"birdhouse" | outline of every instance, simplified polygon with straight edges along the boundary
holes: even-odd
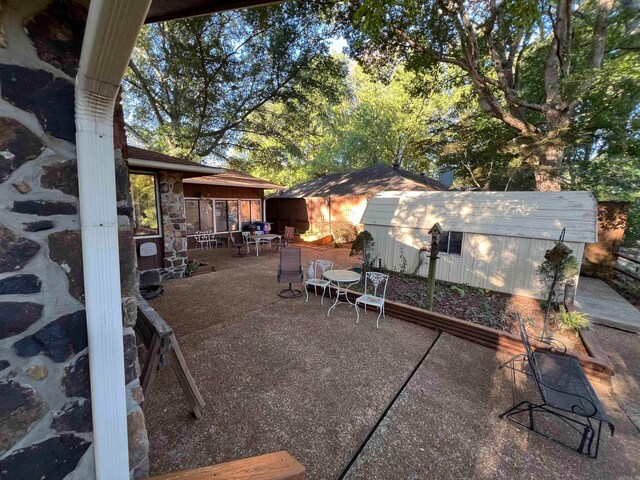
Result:
[[[431,236],[430,255],[431,259],[436,259],[438,255],[439,251],[439,245],[440,237],[443,232],[443,230],[437,221],[431,228],[428,232]]]
[[[437,235],[438,236],[442,234],[443,233],[443,229],[442,228],[437,221],[431,228],[428,232],[429,234],[433,236]]]
[[[560,264],[564,258],[568,257],[574,251],[565,244],[561,242],[556,242],[555,246],[551,249],[547,250],[545,254],[545,259],[555,264]]]

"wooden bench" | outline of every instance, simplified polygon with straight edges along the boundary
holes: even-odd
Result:
[[[296,460],[286,451],[271,453],[197,469],[172,473],[154,477],[148,480],[304,480],[305,474],[305,467]]]
[[[168,367],[172,368],[183,391],[184,395],[194,414],[197,419],[201,418],[205,403],[190,373],[174,333],[172,329],[152,307],[142,297],[138,297],[138,316],[135,331],[147,350],[145,361],[143,362],[140,380],[145,401],[142,405],[143,409],[152,387],[158,370]]]

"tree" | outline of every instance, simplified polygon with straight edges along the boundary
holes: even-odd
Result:
[[[251,121],[252,114],[263,110],[269,102],[297,98],[312,91],[325,89],[325,77],[339,73],[340,67],[328,53],[328,41],[332,34],[331,27],[319,17],[312,2],[296,2],[271,7],[221,13],[216,15],[148,25],[142,31],[125,78],[123,98],[128,108],[129,131],[153,147],[170,154],[191,158],[213,155],[225,157],[245,132],[261,132],[261,125]]]
[[[230,162],[232,166],[286,185],[300,182],[318,175],[367,167],[377,163],[390,164],[397,163],[403,168],[417,172],[435,172],[438,149],[447,142],[438,140],[443,136],[443,122],[454,123],[457,117],[456,106],[469,92],[469,88],[457,87],[433,91],[430,95],[419,95],[411,91],[417,76],[402,65],[396,66],[387,79],[375,79],[354,62],[343,57],[346,75],[333,78],[332,98],[318,94],[307,96],[308,102],[291,101],[271,102],[264,111],[256,112],[252,120],[274,134],[266,138],[261,134],[247,133],[236,151],[237,157]],[[432,83],[439,83],[440,79],[430,76]]]
[[[431,68],[436,64],[454,65],[464,72],[483,111],[507,125],[516,132],[522,156],[533,168],[537,190],[560,190],[562,163],[573,123],[594,83],[607,76],[609,59],[626,55],[635,48],[620,32],[628,29],[629,17],[624,7],[614,8],[614,0],[580,1],[562,0],[533,2],[524,0],[497,1],[403,0],[359,0],[339,5],[346,22],[350,43],[360,60],[370,66],[378,67],[403,61],[416,72]],[[608,49],[607,41],[611,28],[620,43]]]

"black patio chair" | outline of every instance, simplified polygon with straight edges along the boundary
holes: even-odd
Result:
[[[613,437],[615,428],[606,415],[604,408],[577,359],[566,355],[540,350],[532,351],[523,320],[516,314],[519,325],[521,338],[525,349],[525,354],[515,356],[499,368],[509,368],[512,372],[514,405],[499,416],[510,420],[543,436],[572,449],[591,458],[597,458],[599,446],[602,423],[607,423]],[[578,446],[575,447],[536,429],[535,414],[549,414],[563,422],[580,436]],[[540,402],[526,400],[516,403],[516,372],[525,374],[534,380],[541,398]],[[521,421],[516,417],[520,414],[528,414],[528,423]]]
[[[238,250],[239,251],[235,254],[231,256],[236,257],[242,257],[246,256],[249,252],[249,246],[242,242],[236,242],[234,238],[232,233],[229,233],[228,240],[228,245],[233,248],[237,248]],[[247,252],[246,254],[242,252],[242,248],[246,248]]]
[[[301,261],[301,248],[283,248],[280,253],[280,265],[278,270],[277,279],[278,283],[288,283],[289,285],[287,289],[280,290],[278,293],[279,296],[285,298],[292,298],[302,296],[302,291],[298,289],[292,289],[292,283],[303,283],[304,279]]]

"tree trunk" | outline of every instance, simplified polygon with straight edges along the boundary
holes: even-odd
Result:
[[[537,145],[538,150],[537,159],[538,161],[535,170],[536,190],[541,191],[561,191],[561,177],[564,155],[566,146],[563,134],[571,128],[571,122],[572,110],[568,105],[564,104],[555,108],[551,108],[545,113],[547,128],[547,133],[539,138]]]
[[[551,145],[544,148],[534,172],[537,191],[561,191],[560,175],[564,150],[560,145]]]

